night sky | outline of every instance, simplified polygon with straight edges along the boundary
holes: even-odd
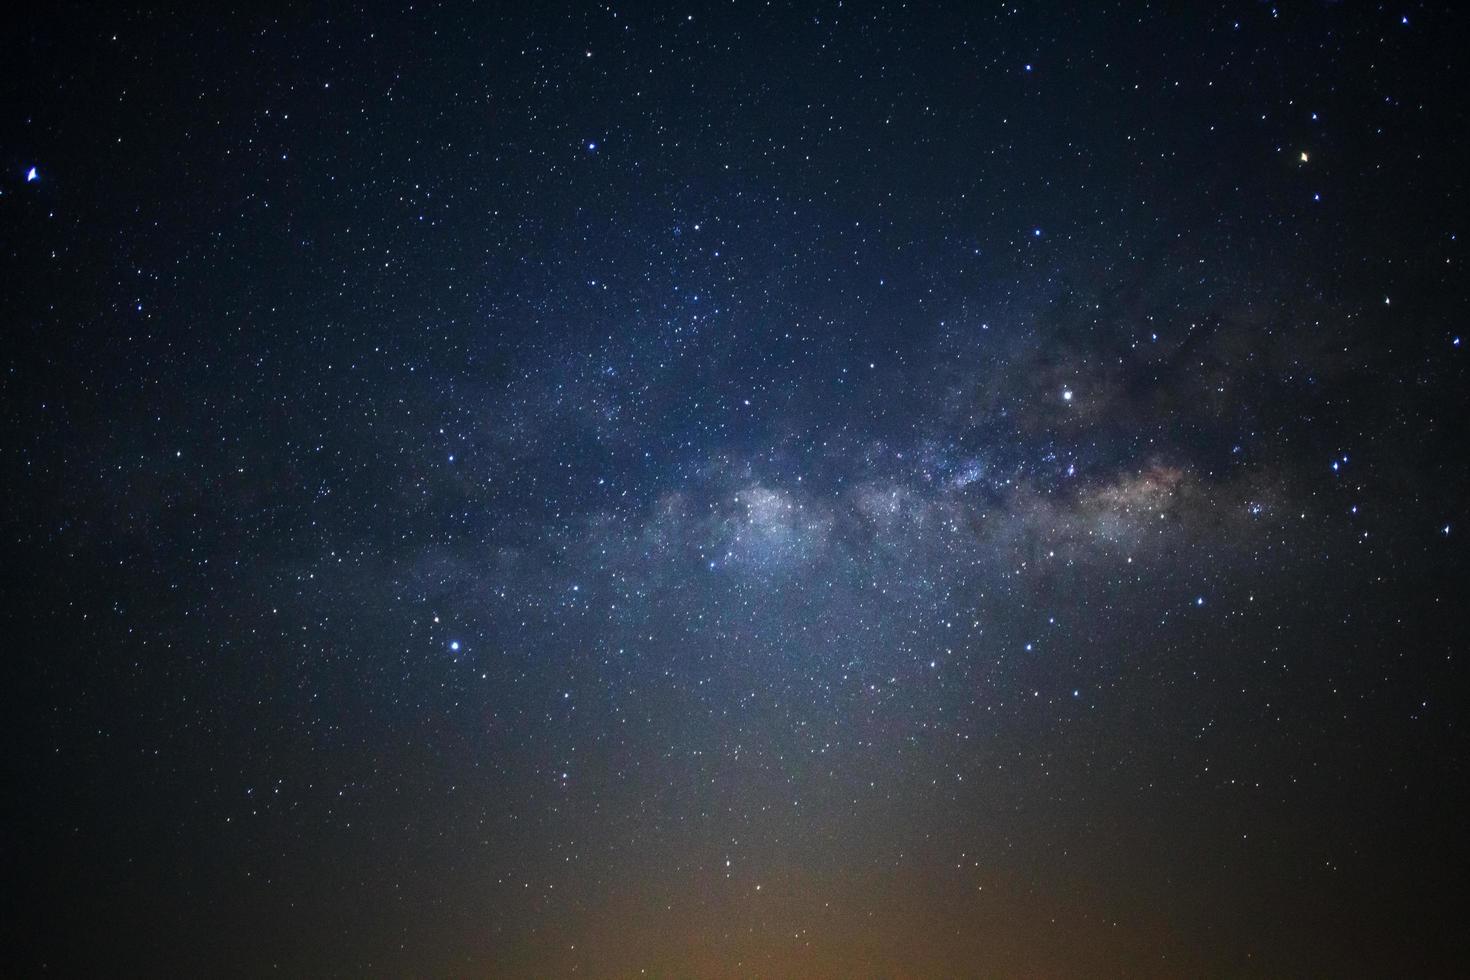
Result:
[[[1467,576],[1470,103],[1470,9],[1435,3],[736,3],[299,5],[297,11],[58,4],[12,9],[0,40],[0,446],[3,972],[8,975],[883,977],[1454,975],[1470,968],[1459,902],[1470,896]]]

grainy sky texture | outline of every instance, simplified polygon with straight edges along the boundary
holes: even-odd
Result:
[[[319,5],[161,9],[62,3],[12,11],[0,42],[0,369],[4,710],[3,973],[42,975],[785,977],[1464,975],[1466,765],[1467,208],[1470,13],[1445,3],[736,3]]]

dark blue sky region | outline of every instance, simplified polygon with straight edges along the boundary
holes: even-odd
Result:
[[[1466,15],[1452,4],[757,4],[323,4],[292,11],[59,6],[21,12],[1,42],[0,289],[6,714],[3,963],[19,975],[822,976],[1448,976],[1463,972],[1465,737],[1466,276]]]

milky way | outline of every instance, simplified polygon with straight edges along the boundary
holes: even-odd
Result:
[[[4,962],[19,975],[974,976],[1453,975],[1463,971],[1464,765],[1465,287],[1465,15],[1451,6],[1203,4],[1170,11],[1092,4],[773,7],[741,2],[673,8],[326,5],[306,12],[29,12],[5,40],[0,232],[3,247],[6,780]]]

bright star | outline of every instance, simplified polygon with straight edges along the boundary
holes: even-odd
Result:
[[[37,168],[33,166],[26,172],[26,182],[35,182],[39,180],[39,177]]]

